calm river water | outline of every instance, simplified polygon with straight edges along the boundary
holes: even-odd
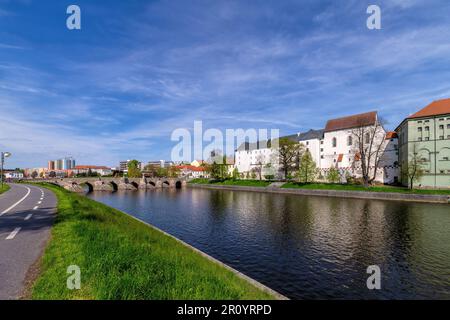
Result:
[[[113,193],[103,192],[91,192],[88,196],[152,224],[192,245],[292,299],[408,299],[427,298],[450,299],[450,206],[446,205],[302,196],[185,188],[181,190],[154,190],[131,192],[121,191]],[[367,276],[366,270],[369,265],[378,265],[381,269],[381,290],[368,290],[366,284]]]

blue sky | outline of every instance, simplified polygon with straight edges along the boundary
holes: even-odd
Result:
[[[177,128],[192,128],[194,120],[202,120],[205,128],[279,128],[283,135],[314,128],[323,128],[327,119],[377,109],[391,130],[405,117],[436,99],[450,97],[450,42],[449,1],[392,0],[388,1],[335,0],[281,1],[206,1],[96,1],[0,0],[0,150],[9,150],[15,155],[8,160],[8,167],[29,167],[46,166],[47,160],[72,154],[79,164],[116,165],[119,160],[134,158],[144,161],[169,158],[174,142],[170,141],[170,133]],[[66,28],[66,8],[71,4],[79,5],[82,12],[82,30],[72,32]],[[366,25],[368,4],[378,4],[382,11],[382,30],[367,30]]]

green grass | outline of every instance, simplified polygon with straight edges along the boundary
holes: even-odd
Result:
[[[212,182],[208,179],[198,178],[200,179],[194,179],[189,182],[189,183],[196,184],[206,184],[219,185],[240,186],[264,187],[270,186],[271,182],[269,181],[261,180],[230,180],[232,179],[221,181],[216,181]]]
[[[297,188],[302,189],[325,190],[353,191],[360,191],[383,192],[395,192],[399,193],[422,194],[437,194],[450,195],[450,190],[439,190],[419,189],[415,189],[411,190],[407,188],[403,187],[385,186],[372,186],[365,188],[361,185],[330,184],[320,183],[303,184],[290,182],[283,185],[282,188]]]
[[[47,184],[42,185],[53,191],[58,199],[58,213],[50,241],[41,261],[41,272],[32,289],[32,299],[259,299],[274,299],[271,295],[262,291],[223,267],[210,261],[199,254],[160,232],[136,220],[121,212],[77,194],[69,192],[59,187]],[[81,290],[70,290],[66,288],[67,269],[70,265],[78,265],[81,270]]]
[[[1,194],[9,190],[10,188],[7,184],[3,184],[3,186],[0,185],[0,194]]]

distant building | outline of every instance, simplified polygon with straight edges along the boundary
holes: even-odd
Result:
[[[209,173],[208,173],[206,168],[202,167],[198,167],[190,165],[181,165],[176,167],[180,172],[179,176],[181,177],[190,178],[209,178]]]
[[[78,165],[71,169],[71,171],[74,175],[81,174],[85,174],[89,173],[89,171],[93,173],[96,173],[101,176],[111,175],[113,173],[112,169],[105,166],[82,165],[81,165]]]
[[[403,120],[396,130],[399,136],[399,162],[402,169],[406,170],[412,157],[414,152],[418,154],[424,174],[417,184],[427,187],[445,187],[450,188],[450,99],[442,99],[434,102]],[[401,177],[402,184],[408,185],[406,177]]]
[[[67,157],[62,159],[52,160],[48,161],[48,170],[69,170],[76,166],[75,158],[74,160],[72,157]]]
[[[4,174],[5,178],[8,179],[23,179],[24,175],[22,172],[16,171],[5,171]]]
[[[174,165],[174,162],[172,161],[162,160],[158,160],[156,161],[150,161],[145,165],[148,166],[153,166],[161,168],[167,168]]]

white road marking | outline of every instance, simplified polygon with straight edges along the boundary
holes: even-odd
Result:
[[[0,217],[1,216],[9,212],[10,211],[18,205],[28,197],[31,191],[29,187],[23,186],[28,190],[26,194],[26,195],[10,207],[5,210],[4,211],[0,213]]]
[[[33,209],[33,210],[37,210],[38,208],[38,206],[35,206]]]
[[[28,214],[25,218],[24,220],[29,220],[32,216],[32,214]]]
[[[43,201],[38,201],[37,204],[41,204],[42,202]]]
[[[15,238],[15,237],[21,229],[21,227],[18,227],[14,229],[15,230],[11,232],[6,239],[7,240],[11,240]]]

